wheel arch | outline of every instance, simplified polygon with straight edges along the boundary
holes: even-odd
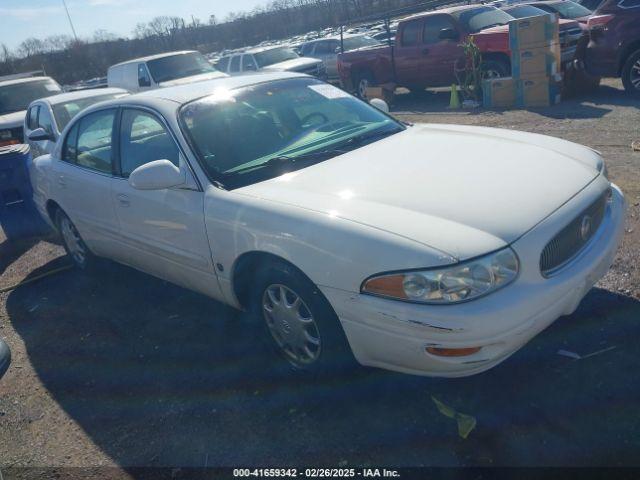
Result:
[[[45,205],[46,211],[53,225],[57,224],[56,223],[56,218],[55,220],[56,212],[59,210],[63,211],[63,210],[57,202],[51,199],[48,199]]]

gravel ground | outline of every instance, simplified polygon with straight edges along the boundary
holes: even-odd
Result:
[[[115,466],[125,470],[132,466],[270,466],[457,465],[640,466],[640,360],[636,341],[640,333],[640,279],[639,258],[640,152],[632,152],[631,141],[640,139],[640,102],[626,98],[618,81],[608,81],[590,99],[577,99],[543,110],[448,112],[446,92],[399,95],[393,110],[403,119],[415,122],[462,123],[510,128],[552,135],[585,144],[604,152],[612,180],[622,187],[629,202],[627,234],[611,272],[588,295],[576,313],[558,321],[505,363],[487,373],[466,379],[446,380],[414,377],[363,368],[334,379],[312,382],[270,371],[269,358],[244,318],[216,302],[119,265],[106,266],[93,276],[69,270],[0,295],[0,336],[12,346],[14,364],[0,383],[0,465],[6,475],[19,467]],[[61,247],[42,240],[11,245],[0,233],[0,288],[67,264]],[[455,422],[437,412],[432,396],[478,421],[467,439],[460,438]],[[575,352],[588,358],[575,360],[556,354],[559,349]]]

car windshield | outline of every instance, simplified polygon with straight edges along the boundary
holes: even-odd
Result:
[[[369,36],[360,36],[356,37],[344,38],[344,51],[359,49],[364,47],[380,45],[379,41]]]
[[[300,57],[291,47],[281,47],[260,52],[253,55],[260,68],[279,63]]]
[[[215,68],[211,65],[203,55],[198,52],[191,52],[189,53],[179,54],[148,61],[147,65],[153,79],[158,83],[186,77],[205,73],[216,72]]]
[[[61,89],[57,83],[50,79],[44,79],[42,80],[25,82],[0,87],[0,115],[26,110],[31,102],[40,98],[48,97],[60,93]]]
[[[550,5],[553,9],[557,11],[563,18],[571,19],[575,19],[591,15],[592,11],[579,4],[575,3],[571,1],[564,1],[562,2],[554,3]]]
[[[506,8],[504,9],[507,13],[516,18],[522,18],[535,16],[546,15],[550,15],[550,13],[533,6],[529,5],[520,5],[512,7]]]
[[[514,17],[503,11],[494,7],[486,6],[471,9],[452,12],[452,14],[463,26],[466,31],[470,33],[476,33],[484,29],[505,24],[514,19]]]
[[[127,94],[122,93],[110,93],[112,94],[107,94],[73,100],[63,103],[53,105],[52,108],[55,119],[60,132],[62,132],[68,123],[79,113],[86,108],[99,102],[119,98]]]
[[[236,90],[220,90],[212,95],[186,104],[180,111],[181,127],[209,176],[230,189],[236,188],[277,176],[330,158],[405,129],[402,125],[378,110],[335,87],[311,78],[296,78],[260,84]]]

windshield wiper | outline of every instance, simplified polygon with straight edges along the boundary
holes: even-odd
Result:
[[[361,146],[371,141],[379,138],[383,138],[402,131],[401,129],[396,129],[392,130],[376,130],[372,132],[365,133],[353,136],[345,141],[344,144],[348,145]]]
[[[293,166],[302,163],[312,163],[316,161],[321,161],[347,152],[346,151],[335,149],[329,149],[295,156],[281,155],[275,156],[262,163],[245,167],[229,172],[223,174],[223,176],[231,176],[236,174],[267,167],[282,167]]]

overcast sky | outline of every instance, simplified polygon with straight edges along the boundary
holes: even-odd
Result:
[[[189,20],[192,15],[206,22],[211,14],[216,15],[220,21],[231,11],[243,11],[250,10],[257,5],[265,4],[268,0],[89,0],[67,0],[67,4],[78,35],[84,37],[90,37],[95,30],[102,29],[124,36],[130,36],[137,23],[147,21],[158,15],[179,16]],[[0,0],[0,42],[14,49],[26,38],[32,36],[43,38],[50,35],[61,34],[72,34],[63,7],[62,0]]]

